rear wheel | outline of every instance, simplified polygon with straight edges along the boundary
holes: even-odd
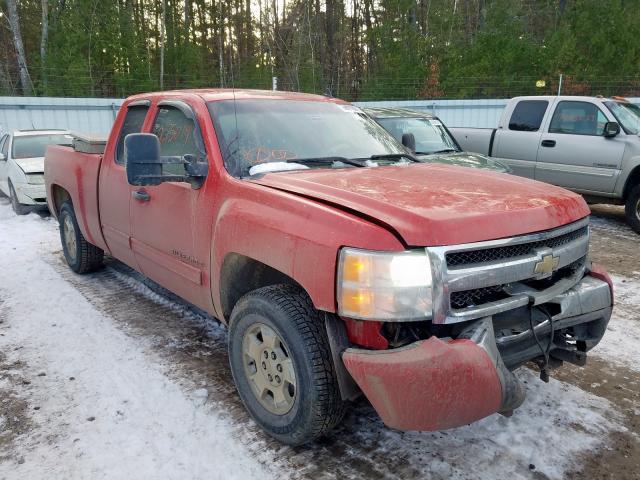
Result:
[[[94,271],[102,266],[104,254],[103,250],[87,242],[79,228],[73,207],[69,202],[65,202],[62,206],[58,217],[61,241],[65,258],[68,264],[73,271],[80,274]]]
[[[230,323],[229,354],[232,373],[241,399],[252,416],[265,431],[281,442],[292,445],[303,444],[321,436],[330,430],[341,420],[344,413],[344,404],[340,396],[326,331],[322,319],[306,294],[299,289],[289,285],[275,285],[259,289],[244,296],[233,309]]]
[[[627,198],[625,206],[626,219],[631,228],[638,233],[640,233],[640,185],[637,185],[631,189]]]
[[[18,215],[24,215],[29,214],[31,210],[29,206],[20,203],[18,199],[14,188],[10,180],[8,184],[9,185],[10,197],[11,205],[14,212]]]

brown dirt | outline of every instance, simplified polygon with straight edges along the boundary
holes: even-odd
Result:
[[[27,433],[32,428],[32,424],[28,402],[24,399],[30,383],[23,375],[24,363],[8,361],[6,354],[0,351],[0,462],[10,459],[20,462],[21,458],[14,458],[15,454],[12,448],[17,438]],[[0,292],[0,336],[10,327],[6,324],[7,311]]]
[[[625,425],[629,431],[613,433],[606,448],[584,456],[581,460],[581,467],[570,473],[566,478],[573,479],[593,479],[640,480],[640,373],[612,364],[593,356],[589,358],[587,368],[580,368],[569,364],[554,372],[554,378],[573,384],[586,391],[607,399],[612,402],[625,417]],[[611,273],[636,278],[640,277],[640,237],[627,226],[624,219],[624,207],[605,205],[593,205],[592,210],[594,217],[592,230],[591,253],[592,260],[601,264]],[[640,312],[640,305],[625,305],[630,311]]]

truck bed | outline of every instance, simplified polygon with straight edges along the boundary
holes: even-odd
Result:
[[[76,213],[80,230],[88,241],[108,252],[107,247],[101,232],[98,209],[98,180],[102,157],[100,154],[94,154],[77,151],[73,147],[52,145],[47,148],[45,155],[45,180],[49,209],[56,218],[63,202],[70,198]]]
[[[478,153],[485,155],[491,156],[492,153],[493,139],[495,135],[496,129],[486,128],[449,128],[449,130],[455,138],[463,150]]]

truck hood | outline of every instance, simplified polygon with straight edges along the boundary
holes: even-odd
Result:
[[[467,167],[484,169],[504,173],[510,173],[510,168],[503,164],[488,157],[476,153],[466,152],[450,152],[452,153],[447,153],[424,155],[419,156],[420,160],[430,163],[441,163],[451,165],[455,165]]]
[[[412,246],[451,245],[496,239],[551,229],[581,219],[589,214],[588,206],[580,196],[564,189],[528,179],[481,170],[438,164],[409,164],[405,166],[391,166],[372,168],[317,169],[292,172],[270,173],[250,179],[256,183],[324,202],[345,210],[355,212],[385,226],[400,235],[406,244]]]
[[[44,157],[35,157],[34,158],[12,159],[25,173],[44,173]]]

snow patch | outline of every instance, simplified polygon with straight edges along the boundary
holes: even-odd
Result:
[[[614,285],[614,307],[612,316],[602,341],[592,350],[592,354],[639,372],[640,369],[640,279],[616,275],[611,275]]]
[[[300,170],[309,169],[309,167],[305,165],[297,163],[279,162],[268,162],[252,166],[249,171],[249,175],[253,176],[259,174],[272,172],[285,171]]]

